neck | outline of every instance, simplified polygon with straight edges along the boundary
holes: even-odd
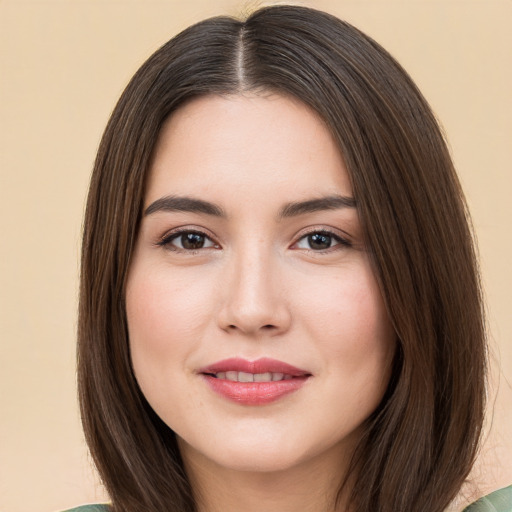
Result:
[[[243,471],[219,466],[196,452],[192,454],[189,447],[183,451],[186,470],[196,497],[199,512],[259,512],[263,510],[267,512],[349,512],[348,501],[349,482],[340,490],[347,465],[335,450],[327,460],[325,456],[280,471]]]

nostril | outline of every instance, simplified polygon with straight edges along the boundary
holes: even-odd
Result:
[[[261,325],[261,329],[266,331],[269,330],[275,330],[277,327],[275,325],[271,324],[267,324],[262,326]],[[238,330],[238,328],[236,325],[232,324],[231,324],[227,326],[228,331],[229,330]]]

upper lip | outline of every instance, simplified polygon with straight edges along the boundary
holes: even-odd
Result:
[[[198,370],[198,373],[207,374],[214,374],[222,372],[235,371],[255,374],[270,373],[281,373],[295,377],[308,376],[312,373],[281,361],[269,358],[261,358],[254,361],[250,361],[240,358],[229,358],[214,363]]]

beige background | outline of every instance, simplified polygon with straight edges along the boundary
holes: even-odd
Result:
[[[44,1],[0,0],[0,358],[0,510],[5,512],[50,511],[102,499],[103,493],[92,469],[81,435],[76,402],[74,359],[78,259],[81,219],[89,174],[99,139],[109,114],[128,79],[148,55],[179,30],[208,15],[240,13],[259,4],[234,0],[117,1],[97,0],[64,0]],[[510,310],[512,282],[511,201],[512,89],[512,0],[419,0],[387,1],[311,0],[300,3],[327,10],[365,30],[395,55],[416,80],[445,127],[472,211],[480,244],[492,336],[493,360],[501,359],[502,377],[495,371],[494,382],[500,384],[492,428],[475,475],[483,491],[512,483],[512,317]],[[489,394],[494,403],[496,385]]]

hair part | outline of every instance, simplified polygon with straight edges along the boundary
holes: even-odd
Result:
[[[137,72],[124,91],[106,127],[95,162],[84,220],[78,334],[78,387],[83,426],[91,453],[111,498],[114,511],[191,512],[196,510],[194,495],[184,470],[174,433],[155,414],[138,388],[131,366],[124,300],[126,279],[141,217],[145,185],[155,144],[164,121],[179,107],[196,97],[211,94],[226,95],[266,91],[293,96],[308,105],[322,117],[335,138],[348,169],[377,280],[398,339],[392,378],[382,403],[366,423],[363,436],[354,457],[351,469],[356,481],[351,491],[354,512],[441,512],[456,495],[474,462],[483,420],[485,375],[485,330],[480,284],[467,207],[442,134],[426,101],[400,65],[374,41],[350,25],[325,13],[304,7],[276,6],[258,10],[242,22],[228,17],[212,18],[186,29],[153,54]]]

